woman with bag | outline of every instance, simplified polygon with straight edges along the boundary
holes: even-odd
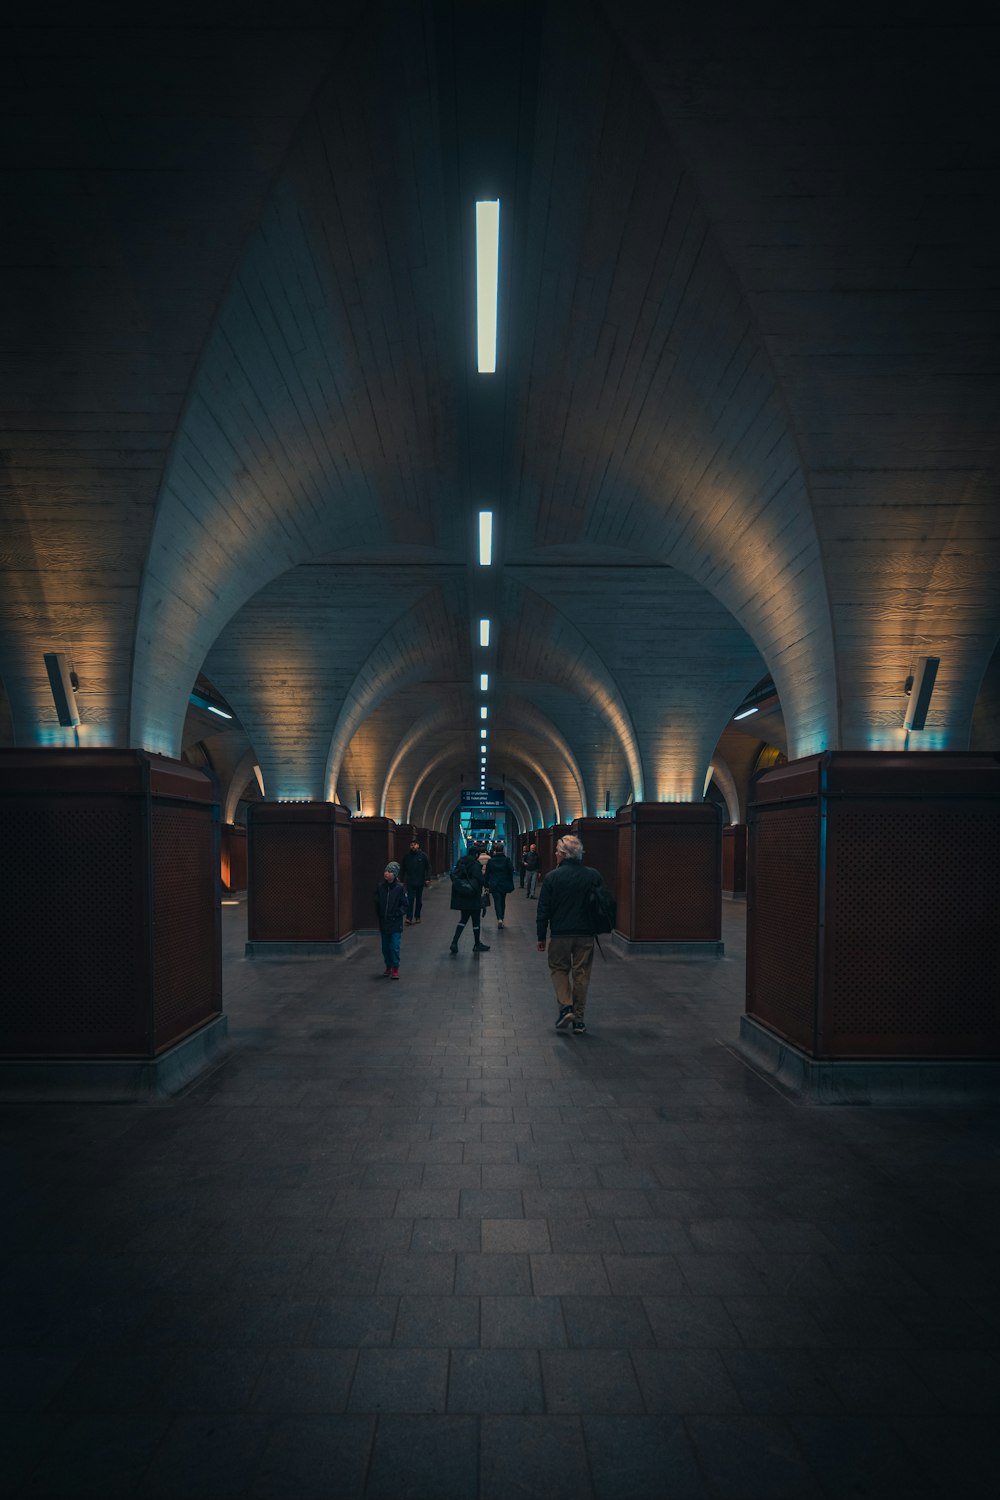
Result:
[[[498,930],[502,930],[504,925],[506,897],[514,888],[513,866],[505,851],[504,842],[497,842],[485,870],[486,884],[492,897],[497,920]]]
[[[451,873],[452,888],[451,909],[460,913],[461,919],[458,924],[449,950],[452,955],[457,954],[459,940],[466,925],[471,917],[474,939],[474,952],[489,951],[489,946],[481,942],[480,934],[481,914],[484,885],[482,868],[476,853],[471,851],[458,861]]]

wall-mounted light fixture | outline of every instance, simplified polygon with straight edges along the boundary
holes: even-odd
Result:
[[[360,815],[362,811],[362,795],[360,789],[356,789],[356,809],[358,814]]]
[[[925,656],[918,659],[915,672],[907,679],[904,690],[910,695],[910,699],[903,726],[906,731],[921,730],[925,727],[926,719],[940,661],[939,657]]]
[[[480,619],[479,630],[479,638],[481,647],[488,647],[490,643],[490,619]]]
[[[233,714],[213,703],[202,695],[193,692],[189,696],[190,703],[221,718],[231,721],[233,720]]]
[[[76,673],[70,669],[67,655],[63,653],[44,653],[44,659],[59,724],[68,727],[74,727],[82,723],[76,699],[76,693],[79,683]]]
[[[734,715],[734,722],[744,719],[749,716],[758,712],[758,708],[756,706],[752,706]]]
[[[480,676],[480,691],[484,692],[488,691],[489,683],[489,678],[487,673],[482,673]]]

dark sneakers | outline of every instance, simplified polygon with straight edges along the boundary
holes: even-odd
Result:
[[[572,1027],[573,1033],[577,1035],[586,1033],[587,1029],[583,1020],[578,1018],[573,1021]]]
[[[573,1020],[574,1014],[572,1006],[565,1006],[560,1009],[559,1015],[555,1024],[557,1030],[566,1030]]]

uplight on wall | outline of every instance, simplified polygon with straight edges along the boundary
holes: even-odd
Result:
[[[479,635],[480,645],[483,647],[488,647],[490,643],[490,619],[480,619]]]
[[[484,727],[480,731],[480,736],[484,741],[487,737],[487,731]]]
[[[499,243],[499,200],[476,201],[477,328],[477,367],[479,373],[495,373],[497,353],[498,271]]]
[[[479,566],[490,566],[492,562],[493,532],[493,511],[479,511]]]
[[[486,705],[481,705],[480,710],[480,715],[481,719],[485,720],[488,715],[488,709]]]
[[[488,674],[482,673],[480,676],[480,691],[484,692],[488,691],[489,681]]]

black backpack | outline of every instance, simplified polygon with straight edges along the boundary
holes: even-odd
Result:
[[[453,890],[459,901],[469,901],[470,907],[480,900],[480,887],[461,869],[460,865],[456,865],[450,874]]]
[[[597,877],[587,893],[587,904],[591,925],[591,930],[595,936],[612,932],[614,928],[616,917],[616,902],[601,879]]]

